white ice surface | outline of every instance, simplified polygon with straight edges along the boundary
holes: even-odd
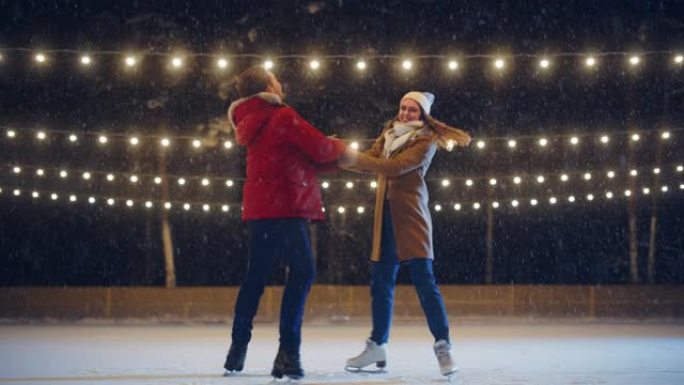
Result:
[[[0,325],[0,384],[223,384],[274,384],[269,374],[277,346],[277,325],[256,324],[244,372],[223,378],[223,362],[228,345],[229,325],[163,324],[133,325],[102,325],[82,323],[67,325]],[[604,384],[635,385],[684,384],[684,325],[673,323],[581,323],[541,321],[525,322],[513,321],[455,323],[452,328],[455,358],[460,368],[459,374],[452,383],[476,385],[485,384]],[[438,372],[430,335],[425,324],[395,324],[389,345],[388,370],[384,374],[348,373],[343,370],[344,360],[362,350],[369,325],[328,324],[324,325],[305,324],[302,360],[306,375],[301,384],[438,384],[447,382]]]

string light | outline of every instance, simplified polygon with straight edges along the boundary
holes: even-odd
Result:
[[[538,175],[536,179],[539,184],[544,183],[545,179],[546,178],[542,175]]]
[[[201,181],[201,185],[205,187],[209,186],[210,185],[210,181],[208,179],[204,178]]]
[[[82,56],[80,60],[81,64],[85,66],[89,66],[92,62],[91,56],[85,55],[83,56]]]
[[[162,138],[160,141],[161,146],[166,147],[170,146],[170,139],[166,138]]]
[[[322,185],[321,183],[323,189],[328,189],[329,187],[329,182],[325,181],[323,183],[322,181]]]
[[[363,206],[359,206],[358,208],[357,206],[357,213],[359,214],[363,214],[365,212],[365,208]]]
[[[549,203],[553,205],[557,203],[557,198],[555,197],[550,197],[549,199]]]
[[[479,210],[481,208],[481,204],[479,202],[475,202],[474,204],[473,202],[473,207],[475,210]]]
[[[495,178],[491,178],[489,181],[489,183],[491,186],[495,186],[497,184],[497,180]]]
[[[192,141],[192,146],[195,148],[200,148],[201,146],[201,141],[196,139]]]
[[[650,188],[646,187],[642,189],[643,194],[645,195],[649,195],[650,193]]]
[[[539,143],[540,146],[543,147],[547,146],[548,142],[549,141],[545,138],[541,138],[538,143]]]
[[[366,61],[360,60],[356,62],[356,68],[361,71],[365,70],[367,67]]]
[[[68,138],[71,143],[72,141],[72,143],[77,141],[78,139],[77,135],[73,134],[70,134]]]
[[[450,60],[448,63],[448,68],[453,71],[457,70],[459,66],[458,62],[454,60]]]
[[[684,63],[684,56],[682,55],[676,55],[674,59],[674,61],[676,64],[680,64],[680,65]]]
[[[39,131],[36,135],[37,139],[42,141],[46,139],[46,133],[42,131]]]
[[[630,175],[634,177],[636,177],[638,174],[638,170],[634,169],[633,168],[630,172]]]
[[[661,170],[660,168],[654,168],[653,171],[653,173],[657,175],[658,174],[660,174]]]
[[[354,187],[354,183],[350,181],[345,184],[345,185],[347,189],[352,189]]]
[[[406,71],[410,70],[412,68],[413,64],[411,60],[406,59],[402,61],[402,68]]]
[[[371,181],[370,184],[371,189],[376,189],[377,187],[377,182],[375,181]]]
[[[130,68],[130,67],[134,67],[137,63],[137,59],[136,58],[132,56],[129,56],[125,58],[125,65]]]
[[[455,203],[453,207],[455,211],[460,211],[462,209],[462,205],[458,203]]]
[[[136,175],[131,175],[129,179],[131,183],[135,183],[134,184],[138,182],[139,180],[138,176]]]
[[[668,186],[662,186],[661,189],[662,192],[664,193],[668,191]]]
[[[514,183],[516,184],[520,184],[522,180],[521,177],[517,176],[516,175],[513,179]]]
[[[669,139],[670,139],[671,135],[669,131],[666,131],[661,134],[661,138],[666,140]]]
[[[602,135],[600,139],[601,143],[606,144],[609,142],[609,137],[606,135]]]
[[[625,190],[624,194],[626,197],[630,197],[632,195],[631,190]]]
[[[548,59],[544,58],[539,61],[539,66],[543,69],[547,69],[550,65],[550,61]]]
[[[615,177],[615,172],[613,171],[608,171],[607,173],[607,177],[612,179],[613,178]]]
[[[450,184],[450,183],[449,179],[443,179],[441,183],[442,186],[445,187],[449,186]]]
[[[637,66],[640,62],[640,57],[638,56],[633,56],[629,58],[629,61],[630,65],[635,66]]]
[[[639,134],[634,133],[636,134],[632,134],[631,139],[632,141],[636,142],[640,140],[640,138]]]
[[[484,149],[485,147],[485,142],[481,140],[479,140],[476,145],[478,149]]]
[[[534,199],[534,198],[530,200],[530,204],[533,206],[536,206],[538,203],[537,199]]]
[[[499,203],[497,201],[493,201],[495,202],[492,202],[492,206],[495,210],[496,209],[499,207]]]
[[[7,137],[11,138],[15,138],[16,136],[16,132],[13,130],[8,130],[7,133]]]
[[[511,201],[511,205],[514,207],[518,207],[519,205],[519,201],[514,199],[514,200]]]
[[[340,208],[339,206],[337,210],[339,212],[337,213],[344,214],[346,210],[345,209],[343,206],[340,206]]]
[[[560,176],[560,180],[563,182],[567,182],[569,179],[568,175],[567,174],[563,174]]]
[[[318,70],[320,67],[320,61],[314,59],[310,61],[309,65],[312,70]]]
[[[272,70],[274,66],[274,62],[272,60],[268,59],[266,60],[265,60],[263,65],[266,70]]]
[[[573,145],[577,145],[579,142],[579,138],[577,137],[573,137],[570,139],[570,143]]]
[[[98,139],[99,143],[104,144],[106,144],[108,142],[108,138],[105,136],[100,136]]]
[[[183,64],[183,59],[180,57],[175,57],[171,59],[171,64],[173,68],[178,69],[182,67],[184,63]]]
[[[473,186],[474,182],[472,181],[474,180],[468,179],[465,181],[465,185],[468,187],[469,187]]]
[[[613,197],[613,193],[609,191],[606,194],[606,198],[608,199],[612,199]]]
[[[573,195],[571,195],[568,197],[568,201],[571,203],[575,202],[576,199],[575,198]]]
[[[494,65],[497,70],[501,70],[503,69],[505,65],[505,61],[501,58],[499,58],[494,61]]]
[[[233,147],[233,143],[230,141],[228,140],[224,142],[224,147],[227,149],[231,149]]]
[[[518,143],[514,140],[509,140],[508,143],[508,147],[511,148],[515,148],[517,144]]]
[[[354,150],[358,150],[359,148],[359,143],[355,141],[353,142],[351,142],[350,147]]]
[[[587,194],[586,199],[589,201],[593,201],[594,199],[594,195],[592,194]]]
[[[592,177],[591,173],[585,173],[583,177],[584,177],[584,179],[588,181],[589,179],[590,181]]]
[[[153,180],[154,183],[158,185],[161,184],[162,180],[162,178],[158,176],[156,176]]]
[[[88,180],[92,179],[91,178],[91,176],[90,172],[84,172],[82,175],[83,179]]]
[[[218,68],[222,69],[226,69],[228,66],[228,62],[227,60],[223,58],[219,58],[218,60],[217,58],[217,64]]]
[[[225,183],[228,188],[235,186],[234,185],[234,181],[229,179],[228,181],[227,179]]]
[[[34,56],[35,61],[42,64],[42,63],[46,62],[47,59],[45,55],[41,53],[39,53]]]
[[[182,186],[186,184],[186,180],[183,178],[179,178],[177,182],[178,184]]]
[[[596,59],[592,56],[586,58],[585,63],[586,67],[591,68],[593,68],[596,64]]]

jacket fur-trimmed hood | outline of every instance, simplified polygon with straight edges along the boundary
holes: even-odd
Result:
[[[274,107],[285,106],[281,98],[275,94],[266,92],[262,92],[251,96],[239,99],[233,102],[228,109],[228,120],[235,133],[238,144],[242,145],[246,145],[252,142],[260,133],[265,124],[271,118]]]

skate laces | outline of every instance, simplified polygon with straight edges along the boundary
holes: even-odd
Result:
[[[434,350],[439,362],[442,364],[450,364],[452,360],[450,353],[450,349],[451,347],[449,343],[444,341],[437,342],[434,347]]]

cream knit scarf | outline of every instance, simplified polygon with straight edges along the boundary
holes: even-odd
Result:
[[[384,137],[385,139],[383,151],[385,158],[389,158],[394,152],[405,144],[424,126],[424,122],[420,121],[410,121],[412,122],[403,123],[397,122],[389,129],[385,132]]]

